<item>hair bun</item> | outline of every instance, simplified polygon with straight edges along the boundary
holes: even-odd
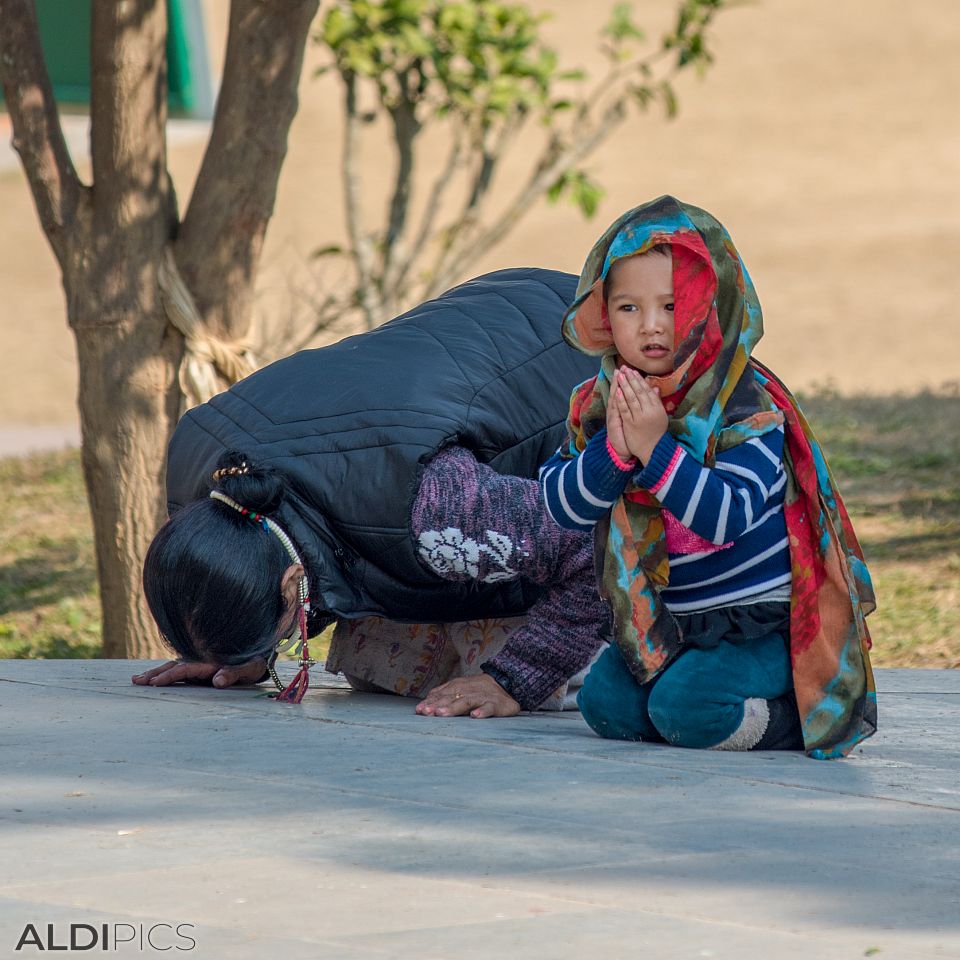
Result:
[[[257,464],[240,451],[228,451],[218,461],[212,475],[213,489],[218,489],[241,505],[253,512],[268,515],[274,512],[283,500],[284,482],[282,475],[272,468]]]

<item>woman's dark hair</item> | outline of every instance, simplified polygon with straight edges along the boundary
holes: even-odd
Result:
[[[282,575],[291,561],[276,535],[217,499],[208,498],[194,502],[176,513],[160,528],[147,552],[142,579],[148,605],[165,641],[182,659],[232,665],[269,655],[277,640],[285,606],[280,587]],[[220,458],[216,470],[247,467],[246,472],[222,476],[212,486],[252,512],[270,515],[282,501],[284,480],[275,470],[254,464],[243,455],[232,451]]]

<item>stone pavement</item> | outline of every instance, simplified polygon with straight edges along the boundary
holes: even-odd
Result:
[[[725,754],[601,741],[574,715],[530,715],[495,722],[417,718],[408,700],[351,693],[330,677],[299,708],[275,704],[252,690],[144,689],[128,684],[135,663],[111,661],[1,661],[0,671],[0,957],[35,957],[69,943],[71,924],[79,949],[56,955],[102,956],[105,924],[110,956],[353,960],[408,957],[436,960],[567,957],[642,960],[682,958],[960,958],[960,671],[879,671],[881,733],[845,761],[824,764],[793,754]]]

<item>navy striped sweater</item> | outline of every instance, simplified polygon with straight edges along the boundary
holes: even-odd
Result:
[[[540,480],[549,514],[562,527],[587,530],[593,527],[622,494],[629,480],[655,495],[663,507],[670,571],[669,585],[662,590],[661,598],[671,612],[681,614],[769,600],[789,600],[791,576],[789,545],[783,508],[787,480],[783,465],[784,431],[782,427],[718,454],[713,468],[704,467],[667,432],[659,441],[646,465],[625,464],[610,450],[605,429],[592,436],[581,456],[569,460],[559,451],[540,468]]]

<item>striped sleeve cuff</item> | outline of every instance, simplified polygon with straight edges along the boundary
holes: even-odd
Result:
[[[683,457],[683,449],[668,431],[660,439],[654,449],[647,464],[634,473],[634,482],[655,495],[667,482],[677,468]]]
[[[540,480],[547,511],[557,524],[568,529],[590,529],[610,508],[621,495],[631,476],[631,466],[624,469],[612,458],[605,430],[601,430],[589,440],[583,452],[574,459],[564,460],[555,455],[542,469]]]
[[[632,470],[637,464],[624,463],[615,453],[608,440],[605,428],[596,434],[586,446],[581,456],[583,460],[583,469],[582,473],[584,485],[591,494],[609,505],[621,495]]]
[[[637,459],[633,457],[626,461],[620,458],[610,441],[608,436],[606,442],[607,451],[611,459],[618,469],[622,471],[631,471],[637,466]]]

